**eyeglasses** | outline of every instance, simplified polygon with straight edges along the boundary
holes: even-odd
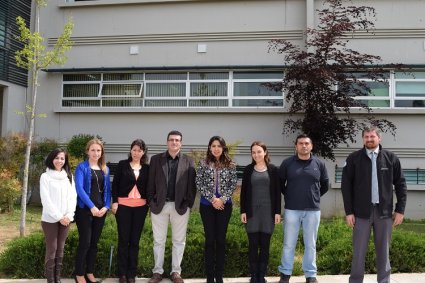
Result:
[[[181,140],[179,139],[168,139],[169,142],[181,142]]]

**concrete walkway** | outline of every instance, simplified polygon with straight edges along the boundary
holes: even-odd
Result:
[[[391,283],[425,283],[425,273],[399,273],[391,275]],[[320,283],[348,283],[348,275],[325,275],[316,277]],[[21,282],[40,283],[44,283],[47,281],[44,279],[0,279],[0,283],[17,283]],[[226,278],[223,283],[249,283],[249,278]],[[302,276],[294,276],[290,278],[290,283],[304,283],[306,279]],[[376,275],[366,275],[363,283],[376,283]],[[204,283],[207,281],[204,279],[186,279],[184,283]],[[119,279],[113,278],[107,278],[102,281],[102,283],[117,283]],[[280,279],[277,277],[267,277],[267,283],[277,283]],[[138,283],[147,283],[149,279],[143,278],[139,278],[135,281]],[[65,283],[72,283],[75,281],[72,279],[64,279],[60,282]],[[160,282],[163,283],[171,283],[170,279],[165,279]]]

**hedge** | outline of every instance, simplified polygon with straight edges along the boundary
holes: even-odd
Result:
[[[319,229],[317,245],[317,263],[319,270],[319,274],[349,274],[352,254],[351,245],[351,231],[341,219],[323,220]],[[28,236],[11,241],[4,252],[0,256],[0,271],[5,276],[15,278],[43,278],[44,251],[45,247],[43,234],[39,233],[34,233]],[[393,234],[393,239],[390,253],[393,272],[425,272],[425,240],[423,235],[396,229]],[[248,263],[248,243],[247,236],[239,218],[239,209],[235,208],[228,228],[225,271],[224,277],[244,277],[249,276]],[[182,264],[182,275],[186,278],[205,278],[203,259],[204,235],[202,223],[198,212],[192,212],[189,222],[185,253]],[[117,239],[116,224],[113,216],[108,215],[106,222],[98,247],[98,254],[96,264],[96,275],[103,278],[108,277],[116,277]],[[138,277],[150,277],[154,262],[152,249],[153,245],[151,224],[149,215],[146,220],[140,244]],[[268,276],[278,276],[277,267],[280,263],[282,244],[282,223],[276,226],[271,242],[270,257]],[[75,254],[78,242],[78,234],[74,224],[66,243],[64,259],[64,277],[72,277]],[[302,233],[300,233],[293,275],[303,275],[301,265],[303,248],[302,243]],[[373,245],[371,240],[366,262],[366,272],[371,273],[375,272],[375,258]],[[166,275],[170,273],[171,251],[171,239],[169,234],[166,249],[164,270]],[[111,271],[109,271],[109,262],[111,247],[113,247],[113,251]]]

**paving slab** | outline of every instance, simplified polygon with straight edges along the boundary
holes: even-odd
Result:
[[[396,273],[391,275],[391,283],[425,283],[425,273]],[[324,275],[316,277],[320,283],[348,283],[348,275]],[[43,283],[47,281],[44,279],[0,279],[0,283]],[[248,283],[250,278],[244,277],[242,278],[225,278],[223,283]],[[365,276],[363,283],[376,283],[376,274],[369,274]],[[302,276],[294,276],[290,278],[290,283],[305,283],[305,278]],[[196,279],[184,279],[185,283],[204,283],[207,281],[201,277]],[[119,279],[115,278],[107,278],[102,280],[102,283],[117,283]],[[268,283],[276,283],[279,281],[279,277],[266,277]],[[137,278],[136,283],[148,283],[148,278]],[[72,279],[62,279],[61,282],[64,283],[72,283],[75,281]],[[160,282],[163,283],[172,283],[167,277]]]

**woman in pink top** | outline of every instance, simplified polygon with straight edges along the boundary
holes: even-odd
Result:
[[[149,167],[148,162],[147,148],[145,143],[142,139],[137,139],[131,143],[131,149],[127,160],[121,160],[118,164],[113,180],[112,189],[112,211],[115,215],[118,228],[118,274],[120,283],[134,283],[137,272],[138,261],[139,243],[146,216],[148,212],[148,207],[146,203],[146,190]]]

